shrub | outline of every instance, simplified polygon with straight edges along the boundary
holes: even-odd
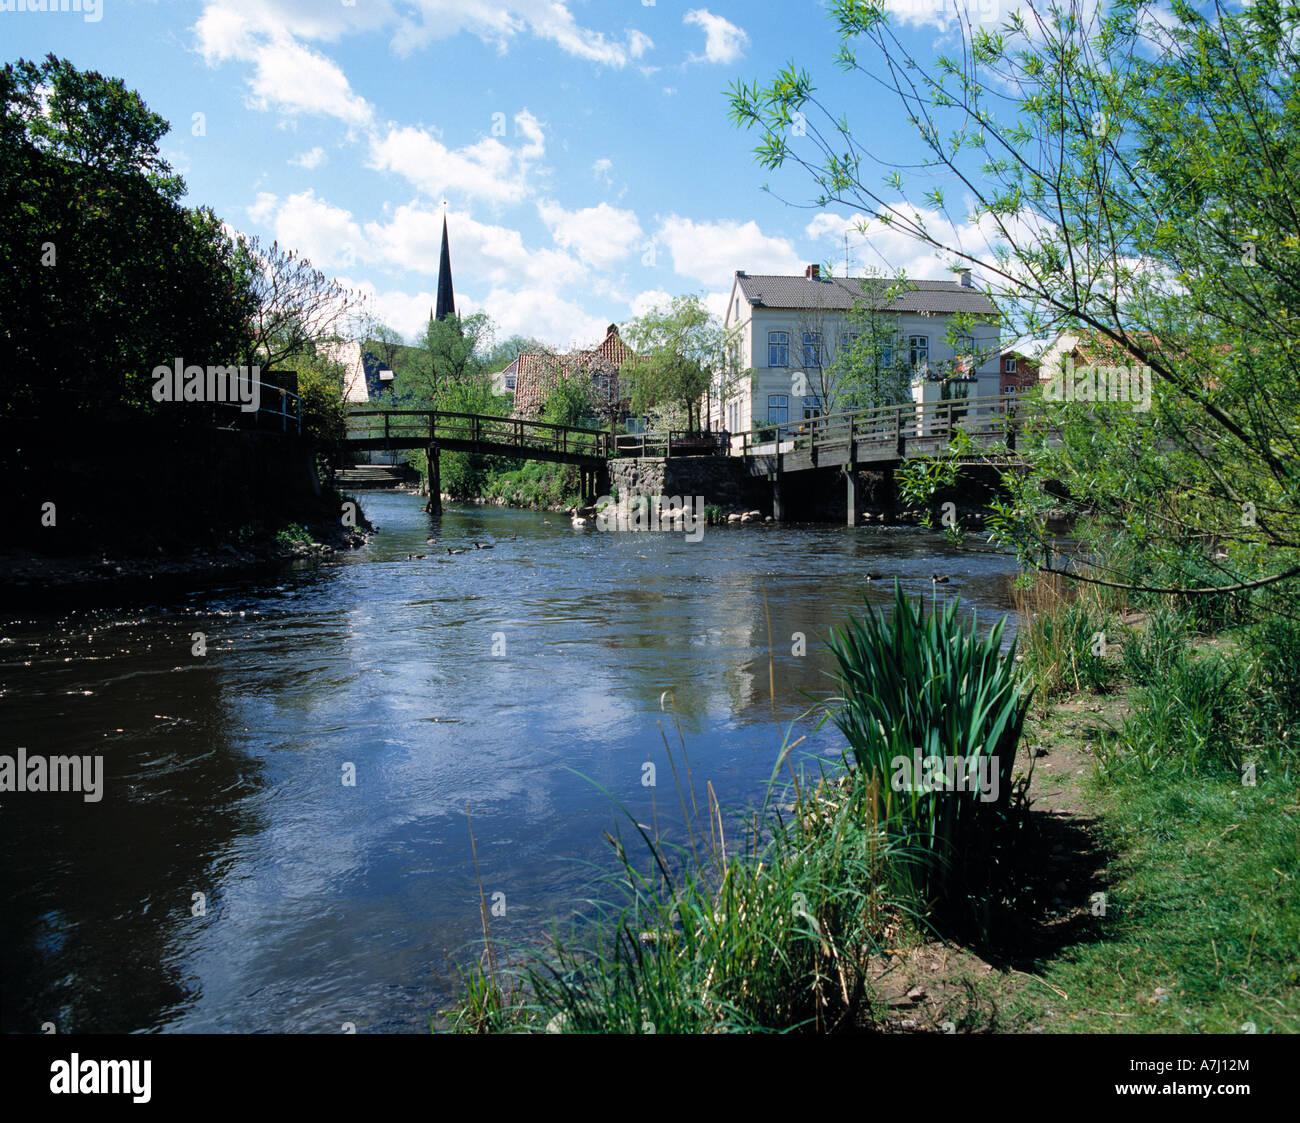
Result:
[[[1094,598],[1074,595],[1063,587],[1059,579],[1051,581],[1041,578],[1028,588],[1015,591],[1015,601],[1023,622],[1017,639],[1023,643],[1026,668],[1043,701],[1068,690],[1091,690],[1102,693],[1109,687],[1114,668],[1100,652],[1105,650],[1097,641],[1108,634],[1108,618]]]
[[[1137,684],[1149,684],[1168,677],[1181,660],[1187,648],[1186,625],[1176,612],[1162,608],[1151,614],[1144,632],[1131,634],[1124,647],[1123,662],[1125,673]]]
[[[915,858],[890,864],[919,903],[945,910],[976,907],[986,928],[989,899],[980,892],[992,886],[999,848],[1017,824],[1013,779],[1014,758],[1033,691],[1025,689],[1015,665],[1015,642],[1005,653],[1000,650],[1005,618],[981,639],[973,619],[969,626],[958,623],[956,599],[927,616],[920,600],[910,603],[896,580],[892,618],[869,607],[866,615],[833,632],[830,644],[842,690],[834,720],[847,739],[857,769],[881,787],[885,828]],[[954,761],[966,790],[920,790],[927,785],[913,782],[910,790],[897,791],[903,761],[911,762],[912,781],[918,756],[926,769],[926,760]],[[989,781],[989,798],[973,785],[982,775]]]

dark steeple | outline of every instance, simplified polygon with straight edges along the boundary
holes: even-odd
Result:
[[[441,321],[455,314],[453,289],[446,218],[444,215],[437,293],[434,319]]]

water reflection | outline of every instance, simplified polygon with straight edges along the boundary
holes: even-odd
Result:
[[[470,803],[486,891],[506,893],[507,912],[493,930],[523,942],[580,905],[592,862],[609,863],[602,834],[617,814],[601,786],[637,816],[650,814],[640,763],[663,758],[660,694],[673,693],[698,784],[711,779],[725,806],[742,807],[759,798],[780,741],[769,695],[769,620],[778,721],[791,722],[829,685],[823,641],[849,610],[888,598],[892,583],[865,580],[876,572],[930,598],[934,571],[953,575],[939,597],[958,595],[989,624],[1008,607],[1010,560],[994,553],[955,553],[936,535],[880,528],[716,528],[694,545],[677,536],[574,531],[563,518],[491,508],[458,509],[431,523],[413,496],[371,495],[365,505],[382,530],[368,548],[260,589],[232,586],[126,612],[79,612],[7,622],[0,650],[6,745],[0,751],[105,752],[107,792],[101,804],[30,794],[0,797],[0,834],[4,847],[4,1030],[33,1031],[53,1020],[62,1032],[142,1029],[263,1031],[420,1030],[445,996],[446,959],[475,941],[480,918],[464,808]],[[659,787],[660,824],[670,829],[675,795]],[[834,731],[809,738],[811,753],[834,752]],[[207,634],[208,656],[190,655],[192,632]],[[207,915],[191,916],[193,892],[206,893]],[[446,555],[477,540],[495,549]],[[802,633],[807,655],[791,653]]]

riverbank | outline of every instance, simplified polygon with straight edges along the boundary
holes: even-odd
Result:
[[[1000,853],[998,901],[988,926],[976,929],[886,891],[891,866],[913,861],[882,832],[876,844],[853,829],[878,821],[878,791],[849,771],[799,786],[765,849],[739,845],[740,856],[697,871],[668,892],[641,876],[636,934],[605,930],[584,952],[576,942],[511,969],[473,970],[449,1025],[464,1030],[638,1030],[628,1017],[629,994],[658,1008],[656,1027],[882,1032],[1300,1032],[1300,871],[1296,741],[1300,696],[1293,679],[1300,628],[1284,622],[1206,632],[1173,608],[1139,613],[1060,595],[1023,600],[1023,673],[1040,691],[1026,725],[1019,755],[1024,817],[1016,843]],[[740,972],[742,990],[772,993],[763,1005],[727,1005],[709,967],[722,953],[715,934],[760,940]],[[1068,620],[1109,635],[1101,654],[1062,642]],[[589,982],[552,986],[540,965]],[[711,806],[704,841],[722,832]],[[862,847],[856,863],[842,856],[850,846]],[[740,892],[759,879],[761,892]]]
[[[276,573],[290,564],[326,557],[337,552],[358,549],[370,539],[368,529],[321,525],[305,528],[298,523],[246,538],[240,542],[169,551],[157,546],[152,557],[115,550],[60,556],[44,555],[32,550],[7,550],[0,553],[0,605],[27,605],[44,602],[109,603],[115,599],[198,583],[257,577]]]

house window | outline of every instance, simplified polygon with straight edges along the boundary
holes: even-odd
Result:
[[[505,390],[513,392],[516,388],[517,376],[513,374],[505,376],[504,382]]]
[[[592,387],[594,392],[598,395],[603,396],[607,396],[610,390],[610,379],[608,375],[601,374],[592,377]]]
[[[1004,373],[1011,374],[1017,373],[1017,357],[1009,356],[1004,358],[1003,367]]]
[[[821,415],[820,401],[816,398],[812,397],[803,399],[803,419],[806,421],[811,420]]]
[[[789,395],[772,394],[768,396],[767,419],[769,423],[784,424],[789,422]]]
[[[910,366],[915,369],[928,363],[928,336],[922,335],[910,335],[908,339]]]
[[[820,332],[804,332],[802,336],[803,354],[803,366],[808,367],[821,367],[821,343],[822,337]]]
[[[839,345],[839,350],[842,355],[847,355],[855,346],[859,337],[858,333],[846,333],[840,334]]]
[[[967,334],[958,334],[955,339],[955,349],[958,355],[972,355],[975,350],[975,341],[973,335]]]
[[[789,367],[789,333],[785,331],[769,331],[768,336],[769,357],[768,362],[768,367]]]

